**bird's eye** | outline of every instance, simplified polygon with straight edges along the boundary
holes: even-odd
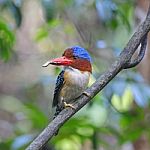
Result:
[[[75,56],[72,57],[75,59],[77,59],[77,57]]]

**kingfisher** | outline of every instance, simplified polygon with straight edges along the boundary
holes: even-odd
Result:
[[[63,54],[62,57],[56,58],[49,61],[44,64],[43,67],[47,67],[49,64],[59,66],[63,66],[63,68],[59,75],[58,76],[56,81],[56,85],[55,87],[53,100],[52,107],[56,107],[56,113],[54,114],[54,118],[59,114],[61,110],[67,107],[72,107],[70,108],[74,109],[73,103],[82,93],[88,96],[90,95],[84,90],[86,89],[89,82],[90,76],[92,72],[91,58],[88,52],[83,48],[79,46],[74,46],[70,48],[68,48],[66,49]]]

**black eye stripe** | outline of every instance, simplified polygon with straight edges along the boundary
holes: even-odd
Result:
[[[77,57],[75,56],[72,57],[75,59],[77,59]]]
[[[80,57],[76,56],[73,56],[74,59],[78,59]]]

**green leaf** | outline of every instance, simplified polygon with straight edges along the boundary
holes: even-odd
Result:
[[[50,21],[49,20],[48,25],[49,27],[53,28],[59,25],[60,23],[61,25],[61,20],[57,19],[54,19]]]
[[[11,57],[13,45],[14,45],[15,37],[15,35],[14,34],[6,24],[5,22],[4,24],[4,22],[0,20],[0,56],[4,62],[5,61],[6,61]]]
[[[127,87],[124,92],[121,98],[120,96],[119,96],[115,94],[113,95],[111,101],[114,107],[118,110],[122,112],[130,110],[131,106],[133,102],[133,95],[130,88],[128,87]]]
[[[125,110],[125,111],[130,109],[133,102],[133,95],[130,88],[128,87],[127,87],[124,92],[123,96],[122,97],[122,109]]]
[[[27,116],[32,122],[34,128],[39,128],[37,129],[45,127],[48,122],[48,118],[46,116],[40,109],[40,108],[37,107],[37,106],[30,103],[29,104],[25,104],[26,108],[25,113]]]
[[[0,150],[10,150],[11,148],[12,140],[4,140],[6,141],[1,141],[0,144]]]
[[[36,41],[38,42],[47,37],[48,35],[48,31],[44,28],[40,28],[37,32],[35,38]]]
[[[122,106],[121,108],[121,98],[117,95],[115,93],[112,97],[111,102],[114,107],[118,110],[121,110]]]
[[[56,6],[56,1],[48,0],[42,0],[42,4],[44,13],[45,15],[46,21],[50,21],[51,20],[55,17],[56,13],[56,9],[57,11]]]

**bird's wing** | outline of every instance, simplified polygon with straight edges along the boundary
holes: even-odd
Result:
[[[66,71],[62,70],[64,71],[61,71],[57,78],[56,83],[55,89],[54,92],[53,104],[52,105],[53,107],[57,106],[57,105],[59,102],[59,98],[60,92],[64,83],[64,72]]]

